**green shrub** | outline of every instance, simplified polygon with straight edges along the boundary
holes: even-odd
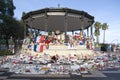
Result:
[[[0,40],[0,44],[6,44],[6,40],[5,39],[1,39],[3,40]]]
[[[0,56],[12,55],[14,54],[9,50],[0,50]]]

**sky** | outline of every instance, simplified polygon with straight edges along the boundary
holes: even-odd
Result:
[[[26,13],[31,11],[40,10],[40,9],[53,7],[57,8],[59,3],[60,5],[60,7],[65,8],[65,7],[78,10],[87,12],[89,14],[93,16],[94,16],[95,20],[95,22],[98,21],[102,23],[107,23],[109,26],[108,30],[106,30],[106,37],[105,42],[108,43],[120,43],[120,29],[119,31],[120,23],[120,0],[13,0],[13,2],[16,8],[14,11],[14,17],[19,20],[21,19],[22,13],[22,12],[26,12]],[[101,29],[101,34],[99,38],[101,43],[103,42],[103,32]]]

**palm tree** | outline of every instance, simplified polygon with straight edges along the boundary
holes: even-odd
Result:
[[[104,30],[103,35],[103,43],[105,43],[105,32],[108,28],[108,27],[107,23],[104,23],[101,25],[102,27],[103,32]]]
[[[94,25],[95,29],[95,34],[97,42],[96,40],[96,42],[99,43],[99,39],[100,33],[101,23],[97,21],[96,21]]]

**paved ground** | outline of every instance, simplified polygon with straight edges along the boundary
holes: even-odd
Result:
[[[89,74],[83,74],[82,76],[76,75],[42,75],[36,74],[38,75],[24,74],[25,75],[21,74],[17,74],[8,72],[8,69],[0,69],[0,80],[120,80],[120,69],[112,69],[101,71],[96,71],[98,70],[94,71],[93,71]]]

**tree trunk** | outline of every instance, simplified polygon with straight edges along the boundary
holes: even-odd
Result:
[[[104,29],[103,38],[103,43],[105,43],[105,31]]]
[[[27,30],[26,32],[27,28],[27,27],[25,23],[24,24],[24,38],[26,38],[26,34]]]
[[[96,42],[99,43],[99,36],[96,36]]]

